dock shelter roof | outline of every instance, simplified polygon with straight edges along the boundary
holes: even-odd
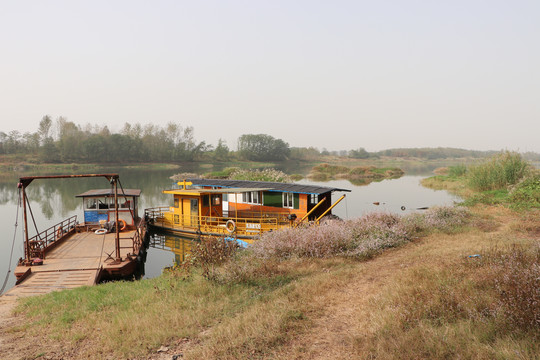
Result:
[[[255,191],[262,188],[266,189],[266,191],[299,193],[306,194],[316,194],[318,195],[335,191],[349,192],[352,190],[346,189],[320,186],[316,185],[285,183],[258,181],[236,180],[210,179],[185,179],[193,184],[191,186],[215,186],[223,188],[242,188],[249,189],[245,191]]]
[[[75,196],[78,197],[95,197],[110,196],[114,196],[114,192],[113,189],[108,188],[110,189],[100,189],[90,190],[84,193]],[[121,197],[126,196],[135,197],[139,197],[141,193],[141,189],[124,189],[124,192],[120,189],[118,189],[118,196]]]

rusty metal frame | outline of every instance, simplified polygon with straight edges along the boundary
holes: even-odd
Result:
[[[25,190],[34,180],[49,179],[81,178],[96,177],[105,177],[114,188],[115,192],[115,215],[118,220],[118,201],[117,203],[118,191],[117,185],[119,178],[119,174],[108,174],[89,174],[67,175],[55,175],[41,176],[19,177],[18,189],[19,187],[22,191],[24,224],[25,238],[25,261],[29,264],[32,260],[32,256],[33,254],[30,241],[28,235],[28,227],[27,204],[28,201]],[[119,234],[119,227],[116,225],[116,239],[115,243],[116,253],[116,260],[121,261],[120,253]]]

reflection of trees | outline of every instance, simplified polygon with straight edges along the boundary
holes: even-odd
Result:
[[[91,189],[99,189],[111,187],[106,178],[92,178],[45,179],[35,180],[25,189],[33,211],[39,209],[47,219],[68,217],[75,211],[80,209],[83,201],[75,196]],[[127,169],[119,171],[120,181],[124,189],[137,188],[142,190],[141,199],[138,209],[142,211],[144,207],[160,206],[169,202],[169,197],[163,194],[162,191],[172,187],[173,181],[168,178],[178,171],[176,170],[153,170]],[[17,184],[18,176],[0,183],[0,204],[17,204],[18,194]],[[99,173],[115,173],[115,170],[105,169]],[[25,174],[20,176],[29,176]]]

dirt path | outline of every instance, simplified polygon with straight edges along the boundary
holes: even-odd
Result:
[[[13,314],[13,311],[16,305],[18,297],[13,296],[0,296],[0,359],[18,359],[25,358],[26,351],[21,349],[23,337],[20,333],[17,335],[9,330],[15,326],[20,325],[20,319]]]
[[[368,329],[371,325],[367,311],[369,303],[378,295],[381,289],[396,272],[410,265],[411,256],[417,249],[418,245],[412,244],[406,247],[398,250],[391,250],[377,258],[362,265],[358,275],[353,278],[348,285],[339,291],[321,295],[317,302],[323,304],[327,309],[323,316],[313,320],[313,325],[308,332],[299,337],[279,352],[276,357],[280,359],[349,359],[354,358],[354,343],[364,330]]]

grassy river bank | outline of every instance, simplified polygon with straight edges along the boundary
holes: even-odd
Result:
[[[86,358],[119,359],[170,359],[181,356],[186,359],[242,359],[265,358],[286,359],[417,358],[534,359],[539,355],[540,281],[539,174],[525,165],[522,173],[502,180],[482,168],[449,169],[448,174],[429,180],[432,185],[452,189],[466,198],[467,207],[444,207],[406,216],[377,213],[353,220],[270,234],[246,251],[234,252],[218,240],[210,240],[197,248],[190,260],[157,278],[135,282],[118,282],[54,293],[20,301],[14,312],[0,326],[0,357],[12,359],[73,359]],[[506,164],[517,159],[500,157],[482,166],[513,174],[521,168],[522,162],[516,163],[513,171],[506,171]],[[487,176],[497,179],[486,189],[477,189],[474,176]]]

